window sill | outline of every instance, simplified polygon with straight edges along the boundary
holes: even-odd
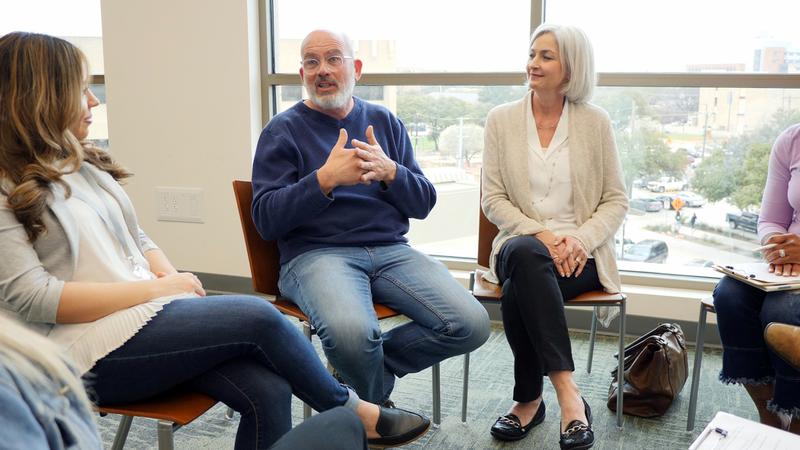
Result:
[[[626,261],[620,261],[620,275],[623,285],[629,285],[658,288],[682,289],[708,292],[712,291],[722,275],[709,268],[703,267],[671,266],[643,263],[634,263]],[[445,264],[456,277],[468,279],[470,273],[479,266],[474,259],[446,257],[431,255]],[[654,273],[653,268],[668,269]]]

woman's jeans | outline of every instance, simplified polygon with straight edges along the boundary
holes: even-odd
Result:
[[[314,250],[301,254],[282,266],[279,284],[281,293],[295,302],[308,316],[322,342],[327,357],[346,383],[353,387],[362,399],[380,404],[390,396],[396,377],[417,372],[447,358],[472,351],[484,343],[489,335],[489,318],[485,308],[453,278],[443,264],[403,244],[370,247],[333,247]],[[382,333],[374,311],[374,303],[380,303],[408,317],[411,321]]]
[[[574,371],[574,365],[564,311],[564,301],[575,297],[584,292],[601,289],[594,260],[589,258],[580,277],[561,277],[557,272],[547,247],[538,239],[532,236],[519,236],[506,241],[497,256],[497,275],[502,286],[501,309],[506,337],[514,355],[514,371],[515,381],[513,400],[520,402],[529,402],[540,398],[543,388],[543,376],[553,371]]]
[[[767,348],[763,336],[764,329],[771,322],[779,322],[800,326],[800,295],[796,292],[766,292],[729,277],[723,277],[714,290],[714,303],[719,331],[723,347],[723,365],[719,377],[722,382],[729,384],[745,384],[752,385],[774,383],[774,397],[769,403],[769,410],[800,418],[800,373]]]
[[[267,448],[291,428],[291,397],[293,393],[319,412],[343,405],[355,408],[357,397],[339,383],[327,372],[307,338],[266,300],[257,297],[227,295],[177,300],[169,304],[125,344],[97,362],[87,379],[99,405],[106,405],[133,402],[154,396],[180,385],[206,394],[242,413],[236,440],[236,449]]]

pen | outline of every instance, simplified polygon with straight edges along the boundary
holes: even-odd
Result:
[[[695,450],[701,446],[712,430],[713,429],[707,426],[699,435],[689,448],[689,450]]]
[[[770,243],[759,247],[753,250],[754,252],[757,251],[762,251],[767,250],[773,248],[778,244],[774,243]]]
[[[703,445],[703,443],[709,436],[713,432],[719,434],[722,438],[726,438],[728,434],[728,431],[722,428],[718,427],[712,428],[707,426],[700,434],[693,443],[688,450],[694,450],[698,448]]]

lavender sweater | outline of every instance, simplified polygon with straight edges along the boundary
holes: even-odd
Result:
[[[761,211],[758,224],[758,235],[762,242],[766,240],[769,235],[777,233],[791,233],[800,235],[800,220],[797,215],[800,210],[800,158],[800,124],[795,124],[784,131],[776,140],[770,156],[767,179],[762,201]]]

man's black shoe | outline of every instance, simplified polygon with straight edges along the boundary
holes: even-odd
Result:
[[[422,436],[428,429],[430,425],[430,420],[422,415],[401,409],[397,408],[392,408],[380,407],[380,414],[376,426],[376,430],[380,437],[367,440],[370,447],[379,448],[393,447],[406,444],[415,440]]]

